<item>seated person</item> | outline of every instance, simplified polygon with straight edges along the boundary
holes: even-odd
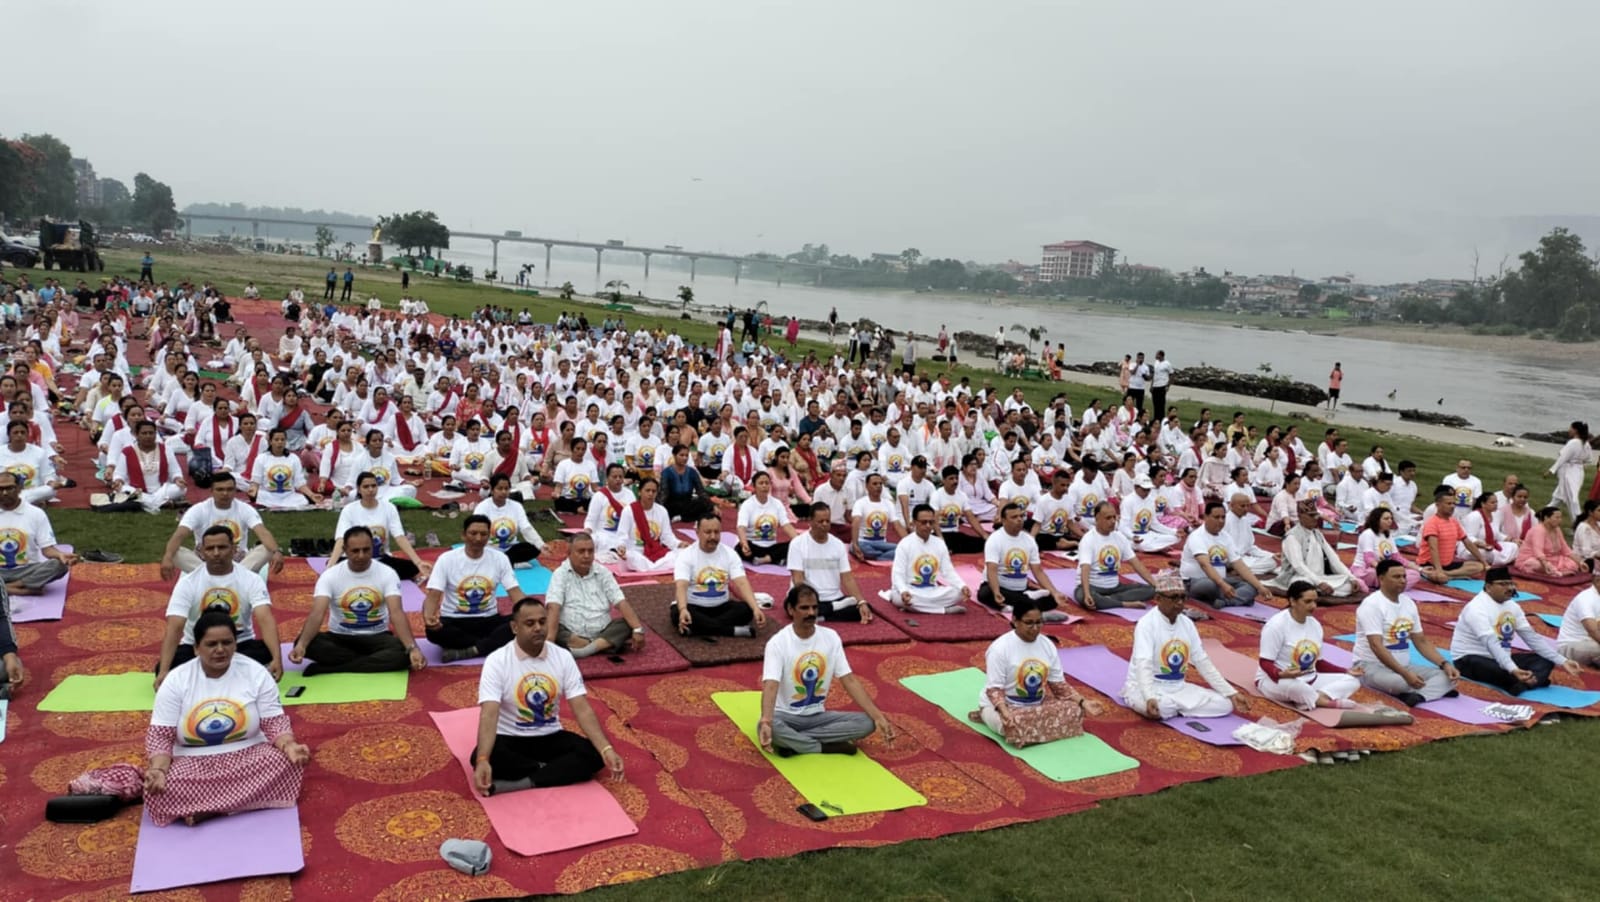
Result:
[[[1350,698],[1360,687],[1359,679],[1320,659],[1324,628],[1312,615],[1318,603],[1319,587],[1307,581],[1297,580],[1288,586],[1288,608],[1270,617],[1262,629],[1259,645],[1257,687],[1266,698],[1308,712],[1316,707],[1335,708],[1355,708]]]
[[[442,649],[441,660],[445,663],[483,656],[504,646],[513,639],[513,631],[510,618],[499,613],[496,590],[503,587],[513,605],[524,596],[506,556],[499,551],[489,547],[490,523],[487,517],[473,514],[463,521],[463,547],[448,550],[438,558],[428,579],[423,608],[423,617],[427,638]],[[450,607],[447,614],[441,610],[447,601]],[[542,619],[544,612],[541,604],[539,612]]]
[[[1550,505],[1539,510],[1535,515],[1536,522],[1527,532],[1516,565],[1519,570],[1536,579],[1543,577],[1566,578],[1587,570],[1587,563],[1576,554],[1568,543],[1562,529],[1563,514],[1560,508]]]
[[[596,566],[596,545],[590,533],[583,532],[570,536],[568,557],[552,574],[546,595],[547,621],[557,624],[555,643],[571,652],[574,658],[641,650],[645,642],[645,629],[612,574],[606,567]],[[613,606],[621,616],[612,617]]]
[[[757,470],[748,484],[752,494],[739,505],[735,528],[738,539],[736,550],[743,561],[750,563],[783,565],[787,560],[791,544],[798,534],[794,527],[790,510],[785,504],[772,494],[772,476],[767,470]]]
[[[307,484],[303,468],[298,456],[289,453],[287,446],[287,433],[281,429],[272,429],[268,436],[267,450],[256,457],[251,482],[257,486],[256,502],[261,508],[280,511],[303,510],[322,503],[322,497]]]
[[[1108,502],[1101,501],[1094,508],[1094,528],[1085,535],[1078,545],[1079,579],[1074,594],[1075,600],[1088,610],[1105,610],[1119,607],[1142,608],[1155,595],[1154,577],[1137,557],[1132,543],[1124,533],[1116,529],[1118,511]],[[1145,582],[1121,582],[1121,568],[1126,561]]]
[[[394,498],[415,498],[417,493],[417,483],[409,482],[402,477],[400,465],[384,444],[384,433],[377,429],[371,429],[366,432],[364,446],[355,450],[351,457],[351,464],[356,473],[369,472],[377,478],[377,497],[384,502]]]
[[[583,679],[570,652],[546,640],[547,611],[541,600],[518,594],[508,621],[516,639],[501,646],[485,660],[479,682],[480,719],[477,744],[469,759],[474,765],[474,787],[485,796],[524,789],[576,784],[592,779],[597,770],[607,766],[613,781],[623,778],[624,762],[608,740],[588,700]],[[564,697],[584,735],[563,729],[558,708]],[[487,525],[481,531],[487,542]]]
[[[672,612],[680,633],[686,635],[751,636],[767,622],[746,579],[743,564],[731,547],[721,544],[721,519],[713,513],[702,517],[696,525],[697,544],[678,552],[674,567],[675,601]]]
[[[622,557],[630,571],[639,572],[661,571],[674,569],[677,552],[692,543],[686,542],[672,530],[669,514],[664,505],[655,503],[661,486],[655,477],[645,477],[638,485],[638,499],[629,506],[624,522],[626,537]]]
[[[1031,599],[1024,599],[1013,606],[1012,630],[995,639],[985,651],[986,687],[980,692],[979,707],[967,717],[986,726],[1015,747],[1083,735],[1084,714],[1103,714],[1101,703],[1087,700],[1066,682],[1060,667],[1058,648],[1041,631],[1043,616]]]
[[[1351,674],[1359,677],[1363,685],[1388,694],[1411,706],[1459,694],[1453,686],[1460,676],[1454,665],[1443,657],[1423,633],[1422,622],[1414,601],[1405,592],[1405,569],[1396,561],[1382,561],[1377,566],[1380,589],[1362,600],[1356,611],[1356,633]],[[1412,645],[1433,667],[1412,664]],[[1446,505],[1446,519],[1451,518]]]
[[[1177,716],[1196,717],[1219,717],[1232,713],[1249,714],[1247,697],[1232,687],[1210,661],[1192,620],[1184,615],[1185,597],[1181,584],[1176,579],[1159,581],[1155,595],[1156,607],[1142,616],[1135,626],[1130,664],[1122,694],[1127,707],[1147,719],[1165,719]],[[1186,678],[1191,664],[1201,675],[1211,688],[1187,682]]]
[[[489,477],[489,495],[475,506],[472,513],[489,518],[491,526],[491,540],[493,547],[505,554],[517,569],[526,569],[544,551],[545,543],[534,528],[522,503],[511,498],[513,482],[510,476],[496,472]]]
[[[852,673],[837,632],[817,624],[820,609],[815,590],[803,584],[794,588],[785,599],[785,611],[791,622],[767,640],[762,671],[762,700],[757,735],[761,748],[785,758],[799,754],[856,754],[856,742],[879,730],[887,743],[893,743],[896,731]],[[833,680],[839,681],[861,712],[826,712],[825,703]]]
[[[1050,490],[1035,497],[1028,506],[1025,526],[1033,537],[1041,550],[1067,550],[1076,548],[1085,531],[1082,526],[1068,494],[1072,484],[1070,471],[1061,468],[1052,474]]]
[[[698,522],[699,517],[712,510],[705,484],[697,470],[689,464],[689,447],[683,443],[672,447],[671,462],[661,471],[660,501],[672,519],[687,522]]]
[[[622,464],[612,463],[605,467],[605,482],[590,498],[583,528],[593,537],[600,560],[606,563],[613,563],[622,560],[621,550],[626,540],[624,521],[628,507],[635,499],[633,492],[625,487],[626,472]]]
[[[809,586],[815,593],[818,604],[818,615],[822,620],[864,622],[871,622],[872,615],[853,573],[847,546],[831,533],[831,510],[825,502],[811,504],[808,520],[808,530],[790,541],[786,560],[791,578],[791,594],[802,585]]]
[[[334,533],[336,537],[334,545],[328,556],[329,561],[338,562],[344,553],[343,538],[347,531],[358,526],[366,528],[372,535],[374,559],[394,571],[400,580],[427,580],[431,573],[431,565],[420,558],[407,537],[397,508],[391,503],[379,500],[379,478],[363,470],[355,476],[356,488],[355,501],[342,507]]]
[[[866,561],[889,559],[895,555],[895,543],[905,536],[905,528],[897,505],[884,492],[884,476],[872,472],[864,478],[864,495],[855,502],[851,514],[853,543],[852,551],[859,558]]]
[[[971,500],[960,488],[960,470],[952,465],[941,470],[941,486],[933,492],[928,503],[935,513],[938,531],[949,553],[978,553],[982,551],[988,532],[984,529],[972,507]],[[1042,497],[1033,515],[1037,523],[1055,523],[1054,507],[1061,499],[1053,492]],[[1056,547],[1066,547],[1074,540],[1075,525],[1069,517],[1065,529],[1065,535],[1074,538],[1056,539]],[[835,466],[832,479],[839,482],[844,472],[842,466]],[[971,533],[961,532],[963,523],[971,529]],[[818,489],[819,501],[824,490]]]
[[[1001,528],[994,531],[986,541],[984,550],[985,580],[978,589],[977,601],[998,610],[1023,598],[1034,598],[1046,621],[1065,621],[1068,615],[1058,608],[1065,604],[1065,599],[1044,574],[1036,544],[1032,536],[1023,531],[1024,509],[1016,504],[1007,504],[999,511]],[[1030,577],[1036,589],[1029,591]]]
[[[58,476],[53,457],[50,452],[41,446],[29,442],[29,423],[14,418],[7,426],[7,444],[0,448],[0,470],[16,474],[22,482],[21,497],[26,504],[35,505],[47,503],[56,497],[56,489],[65,486],[66,481]]]
[[[1552,670],[1559,666],[1576,677],[1580,672],[1578,664],[1564,656],[1543,636],[1532,629],[1523,610],[1513,599],[1518,591],[1509,568],[1497,565],[1487,571],[1484,588],[1460,612],[1452,636],[1450,650],[1453,663],[1465,678],[1495,686],[1515,696],[1526,690],[1550,685]],[[1532,652],[1512,652],[1512,640],[1519,636]]]
[[[1285,590],[1295,582],[1304,581],[1313,584],[1324,599],[1352,597],[1361,585],[1338,556],[1322,532],[1320,514],[1314,502],[1301,501],[1298,506],[1299,523],[1283,537],[1283,565],[1281,571],[1268,585]]]
[[[528,456],[515,446],[515,435],[510,431],[502,428],[494,435],[495,447],[489,453],[484,465],[491,475],[505,475],[512,484],[511,493],[517,495],[518,501],[530,501],[534,499],[535,491]]]
[[[238,564],[254,573],[271,562],[274,574],[282,572],[285,557],[275,538],[265,525],[254,507],[237,497],[237,483],[234,474],[222,472],[215,475],[210,486],[212,497],[187,509],[169,540],[161,560],[161,575],[164,580],[173,579],[179,571],[190,573],[204,565],[199,554],[184,545],[192,538],[198,546],[199,537],[213,525],[226,526],[235,538],[238,549],[245,552]],[[249,538],[253,534],[260,543],[252,550],[249,546]]]
[[[476,418],[466,422],[464,440],[454,443],[449,460],[449,485],[452,489],[463,492],[481,489],[490,473],[486,463],[493,448],[490,442],[482,437],[482,426]]]
[[[1460,520],[1455,517],[1456,491],[1448,485],[1441,484],[1434,491],[1433,513],[1426,518],[1420,529],[1417,562],[1423,577],[1433,583],[1442,584],[1454,579],[1469,579],[1481,576],[1488,566],[1477,544],[1464,542],[1467,537]],[[1467,556],[1462,557],[1461,548],[1465,548]]]
[[[201,534],[200,547],[205,566],[180,577],[174,587],[166,612],[166,626],[156,672],[156,684],[158,688],[169,672],[195,656],[194,625],[207,610],[222,610],[234,617],[237,651],[268,667],[275,679],[282,675],[281,654],[277,628],[265,582],[258,574],[235,565],[236,546],[230,528],[220,524],[209,527]]]
[[[1565,610],[1557,638],[1557,648],[1563,656],[1590,666],[1600,667],[1600,570],[1592,576],[1592,584],[1574,596]]]
[[[7,594],[20,596],[40,594],[44,586],[66,576],[69,568],[78,561],[76,555],[60,550],[49,519],[43,510],[21,500],[21,482],[16,473],[0,470],[0,578]]]
[[[1179,571],[1189,597],[1217,608],[1251,605],[1259,594],[1270,594],[1268,590],[1238,555],[1223,528],[1226,521],[1226,509],[1220,500],[1205,501],[1203,524],[1191,533],[1185,544]]]
[[[111,472],[111,496],[119,496],[126,491],[132,494],[128,498],[148,513],[154,514],[164,506],[184,501],[187,489],[184,472],[172,450],[158,439],[156,423],[143,419],[135,428],[135,442],[122,448],[120,452],[108,461]]]
[[[296,740],[281,704],[275,677],[254,660],[236,655],[236,625],[225,610],[209,610],[193,625],[198,655],[172,671],[158,689],[144,747],[149,755],[143,790],[146,817],[160,828],[182,819],[189,826],[211,817],[262,809],[295,807],[299,798],[304,768],[311,756],[308,747]]]
[[[21,659],[9,604],[0,604],[0,666],[0,697],[10,698],[22,689],[29,677],[28,671]]]
[[[1257,547],[1253,527],[1262,521],[1251,511],[1254,506],[1251,494],[1235,489],[1229,489],[1224,501],[1227,510],[1223,530],[1238,557],[1250,571],[1258,576],[1270,574],[1279,569],[1279,562],[1276,556]]]
[[[1375,567],[1381,560],[1397,560],[1407,571],[1406,589],[1413,588],[1422,577],[1418,566],[1400,553],[1395,540],[1397,521],[1392,509],[1379,507],[1372,510],[1367,517],[1362,531],[1358,537],[1354,559],[1350,567],[1351,573],[1361,581],[1366,592],[1376,591],[1378,584]]]
[[[1143,552],[1162,552],[1177,545],[1180,539],[1178,532],[1161,521],[1158,508],[1159,495],[1155,491],[1154,483],[1148,475],[1141,474],[1133,479],[1134,490],[1120,499],[1118,529],[1121,534],[1130,538],[1135,550]]]
[[[340,543],[346,559],[328,567],[316,581],[310,613],[288,659],[297,664],[310,659],[304,674],[309,677],[324,673],[374,673],[424,669],[426,662],[412,635],[408,619],[401,608],[400,581],[394,570],[374,559],[375,543],[373,532],[365,526],[352,526],[341,534]],[[329,630],[318,631],[325,618]]]
[[[572,456],[556,466],[554,476],[556,491],[552,504],[555,510],[564,513],[586,513],[594,487],[601,482],[593,457],[587,452],[588,444],[583,438],[573,438],[572,443]]]
[[[1480,495],[1475,499],[1472,510],[1461,522],[1466,535],[1462,543],[1469,546],[1476,545],[1487,567],[1511,566],[1517,562],[1520,545],[1520,536],[1514,539],[1505,535],[1497,522],[1498,496],[1493,492]]]
[[[219,464],[214,465],[213,473],[231,472],[237,480],[237,489],[253,497],[257,488],[251,480],[257,459],[266,449],[266,436],[255,429],[257,420],[254,414],[244,413],[238,417],[238,431],[224,441]]]
[[[896,544],[888,599],[898,608],[924,614],[963,614],[967,612],[965,605],[971,598],[971,590],[956,571],[947,547],[935,527],[937,517],[930,505],[919,505],[913,509],[913,533]]]

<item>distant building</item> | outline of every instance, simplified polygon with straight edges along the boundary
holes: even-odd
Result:
[[[96,207],[101,205],[100,183],[96,176],[92,164],[85,158],[71,158],[71,165],[75,176],[76,200],[79,208]]]
[[[1113,266],[1117,249],[1096,242],[1084,240],[1073,240],[1043,246],[1043,253],[1037,278],[1042,284],[1075,279],[1093,278]]]

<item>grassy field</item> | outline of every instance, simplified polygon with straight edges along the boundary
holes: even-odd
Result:
[[[731,864],[591,893],[596,899],[1043,899],[1146,900],[1519,898],[1590,899],[1600,871],[1582,821],[1580,764],[1600,737],[1600,723],[1568,717],[1561,724],[1503,736],[1459,739],[1334,767],[1306,767],[1262,776],[1185,785],[1153,796],[1113,800],[1096,810],[998,830],[872,849],[838,849],[785,859]],[[326,266],[313,260],[172,254],[157,251],[157,275],[211,279],[232,292],[252,278],[269,298],[298,283],[315,296]],[[1537,501],[1548,495],[1547,461],[1513,453],[1475,451],[1398,436],[1344,428],[1356,452],[1381,441],[1394,459],[1409,458],[1420,464],[1424,484],[1449,472],[1458,456],[1472,456],[1487,486],[1511,468],[1530,481]],[[176,516],[106,515],[60,510],[50,512],[63,541],[118,550],[132,562],[157,558]],[[485,303],[510,304],[548,320],[574,303],[511,294],[494,287],[421,279],[412,288],[439,313],[465,313]],[[267,524],[281,538],[331,535],[334,514],[267,515]],[[1034,403],[1065,390],[1077,408],[1106,390],[1071,383],[1022,385]],[[402,515],[408,529],[452,542],[460,523],[412,511]],[[373,291],[391,303],[400,294],[397,274],[368,271],[357,274],[357,291]],[[690,340],[707,340],[713,333],[709,323],[631,314],[628,321],[675,326]],[[112,252],[108,270],[137,273],[137,254]],[[1264,425],[1284,418],[1243,403],[1249,422]],[[992,371],[962,368],[960,374],[1010,387]],[[1302,423],[1308,445],[1321,435],[1321,424]]]

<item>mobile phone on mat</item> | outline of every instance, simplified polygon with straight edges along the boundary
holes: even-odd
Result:
[[[828,815],[815,805],[808,803],[797,807],[795,810],[814,822],[820,822],[828,819]]]

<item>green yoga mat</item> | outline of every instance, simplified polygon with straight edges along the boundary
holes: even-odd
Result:
[[[822,807],[830,814],[853,814],[895,810],[926,805],[926,799],[877,762],[863,753],[852,755],[820,754],[800,755],[784,758],[769,754],[762,750],[762,754],[808,802]],[[752,744],[757,744],[756,729],[760,717],[761,691],[713,693],[712,700],[740,729]]]
[[[1004,742],[1000,736],[983,724],[970,721],[966,714],[977,707],[979,695],[986,683],[986,675],[975,667],[942,673],[912,676],[899,680],[905,688],[942,709],[959,723],[993,740],[1007,753],[1021,760],[1049,779],[1065,782],[1102,776],[1137,768],[1140,761],[1117,751],[1098,737],[1091,734],[1018,749]]]
[[[282,704],[286,707],[301,705],[403,700],[407,694],[409,675],[408,670],[382,673],[344,673],[322,674],[308,678],[301,672],[286,671],[279,685]],[[293,686],[306,686],[304,693],[296,698],[288,696]]]
[[[70,675],[41,700],[37,710],[48,712],[79,713],[84,712],[152,711],[155,695],[153,686],[154,674],[145,672],[108,675]]]

